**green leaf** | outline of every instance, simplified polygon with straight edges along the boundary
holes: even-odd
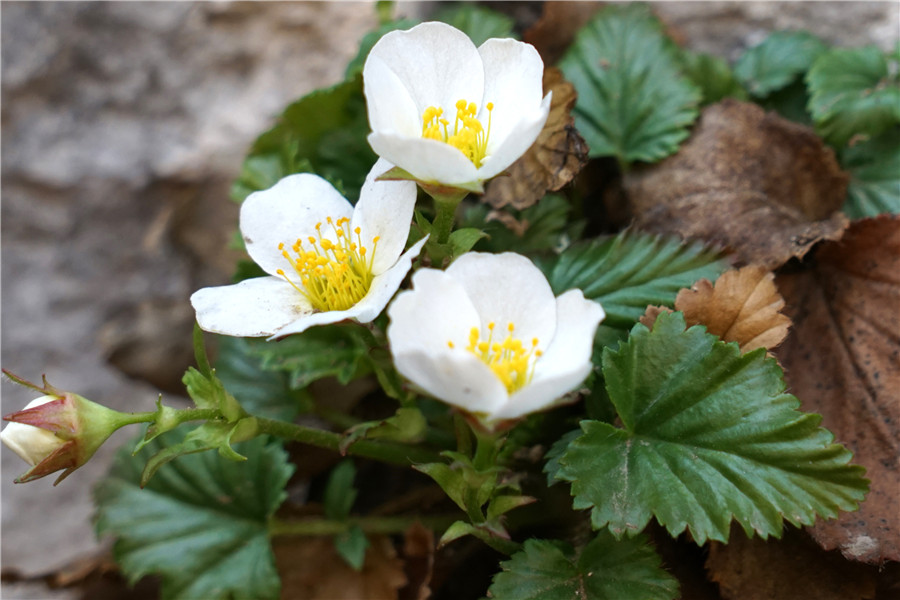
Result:
[[[701,96],[700,90],[679,72],[676,47],[664,34],[662,26],[644,4],[605,7],[579,31],[574,42],[558,65],[577,89],[578,99],[574,110],[576,126],[589,145],[591,157],[612,155],[625,162],[642,161],[655,162],[675,152],[680,144],[688,135],[688,129],[698,115],[697,106]]]
[[[360,189],[370,168],[377,158],[366,140],[369,128],[362,88],[362,75],[358,72],[355,76],[333,87],[312,92],[286,108],[275,126],[254,141],[239,178],[232,188],[232,197],[242,201],[251,192],[269,188],[286,175],[302,172],[314,172],[330,181],[353,203],[358,199]]]
[[[624,337],[650,304],[672,307],[678,291],[702,278],[713,280],[728,267],[721,254],[698,243],[688,243],[676,238],[668,238],[631,230],[627,230],[614,237],[574,245],[565,251],[554,261],[542,265],[556,295],[573,288],[581,289],[586,297],[600,302],[607,315],[598,329],[597,343],[610,346]]]
[[[487,233],[475,228],[464,228],[455,230],[449,235],[448,242],[452,256],[457,257],[467,252],[481,239],[487,237]]]
[[[595,421],[582,421],[583,435],[572,442],[560,459],[560,477],[572,482],[575,509],[593,508],[591,516],[594,528],[608,527],[615,536],[640,532],[653,515],[675,537],[687,528],[698,545],[709,539],[727,541],[732,516],[750,537],[754,531],[764,538],[782,535],[783,519],[797,526],[811,524],[818,515],[831,519],[841,510],[856,510],[868,487],[862,467],[849,464],[851,453],[833,440],[833,434],[819,427],[821,416],[799,412],[799,400],[785,392],[783,372],[762,348],[742,355],[736,343],[725,344],[698,325],[686,330],[682,313],[660,314],[652,331],[639,323],[618,351],[604,350],[603,367],[607,388],[625,429]]]
[[[253,349],[253,353],[260,357],[262,369],[284,371],[288,373],[290,386],[295,389],[303,388],[318,379],[331,376],[336,377],[340,384],[344,384],[371,371],[371,362],[368,357],[369,349],[374,343],[371,334],[366,328],[354,323],[328,325],[313,328],[280,341],[261,344]]]
[[[416,25],[417,21],[405,18],[399,20],[390,22],[380,26],[379,28],[366,34],[360,41],[360,48],[357,54],[350,62],[347,67],[345,74],[345,79],[350,79],[363,71],[364,65],[369,53],[376,43],[386,34],[392,31],[399,30],[406,30]]]
[[[477,47],[490,38],[508,38],[519,39],[513,31],[514,19],[485,7],[471,2],[458,2],[453,6],[443,9],[435,15],[433,20],[442,21],[466,33]]]
[[[576,598],[583,600],[669,600],[678,597],[678,582],[660,567],[660,559],[644,538],[616,540],[607,532],[602,532],[576,553],[569,544],[545,540],[530,539],[525,542],[523,550],[500,564],[503,570],[494,577],[488,594],[495,600],[569,600]]]
[[[681,67],[686,75],[702,92],[701,104],[705,106],[719,101],[727,97],[731,97],[744,100],[748,97],[746,90],[738,81],[726,61],[719,57],[703,53],[698,53],[687,50],[682,50],[679,55]]]
[[[333,520],[343,520],[348,517],[357,496],[357,492],[353,485],[356,471],[353,461],[346,458],[333,468],[328,479],[323,497],[324,508],[326,517]]]
[[[127,452],[119,452],[108,477],[95,489],[97,533],[115,536],[114,556],[132,584],[147,574],[159,574],[162,580],[162,597],[167,600],[253,598],[279,598],[280,584],[268,538],[267,521],[284,499],[284,487],[293,470],[279,444],[267,444],[263,437],[238,446],[248,460],[240,463],[226,462],[214,453],[193,455],[163,467],[144,490],[139,488],[142,460],[136,460]],[[140,458],[145,459],[164,448],[164,440],[170,442],[178,437],[177,433],[163,436],[150,444],[141,453]]]
[[[335,548],[340,556],[356,571],[360,571],[363,568],[366,551],[370,544],[362,528],[357,525],[355,525],[343,533],[336,535],[334,540]]]
[[[774,111],[786,119],[812,127],[813,123],[812,117],[807,108],[809,100],[808,90],[804,82],[799,79],[784,88],[772,93],[760,102],[764,109],[768,111]]]
[[[253,339],[221,336],[218,345],[218,357],[216,363],[216,374],[227,390],[234,395],[244,409],[253,415],[289,421],[299,414],[304,398],[301,393],[290,388],[288,374],[281,372],[271,372],[263,369],[259,351],[267,342]]]
[[[761,43],[747,50],[737,61],[734,68],[734,75],[754,97],[763,98],[774,92],[786,87],[811,68],[814,61],[829,48],[822,40],[806,31],[779,31],[771,34]]]
[[[874,46],[851,49],[833,49],[819,56],[808,73],[806,79],[811,95],[808,106],[820,134],[835,146],[843,146],[855,135],[875,136],[900,122],[900,85],[897,62],[891,59]]]
[[[581,429],[576,429],[565,434],[556,441],[545,454],[545,461],[544,471],[547,475],[547,486],[557,483],[559,479],[558,475],[560,471],[561,467],[559,460],[573,441],[582,435]]]
[[[478,242],[476,250],[497,253],[508,251],[513,251],[524,254],[551,249],[559,250],[569,245],[572,239],[577,239],[580,235],[584,225],[583,221],[568,222],[572,207],[565,198],[556,194],[549,194],[532,206],[520,211],[505,209],[522,223],[527,223],[527,227],[521,237],[497,220],[488,221],[487,218],[492,208],[484,204],[478,204],[468,208],[465,212],[463,225],[482,229],[489,237]]]
[[[843,209],[846,214],[853,219],[859,219],[885,213],[900,214],[900,130],[894,129],[872,140],[845,149],[841,156],[841,164],[850,174],[848,197]]]

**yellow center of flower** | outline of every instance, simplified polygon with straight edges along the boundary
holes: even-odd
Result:
[[[350,219],[345,217],[335,220],[329,217],[325,220],[333,231],[336,242],[322,236],[322,222],[316,224],[316,235],[307,237],[306,242],[299,237],[289,249],[283,242],[278,247],[299,278],[299,285],[285,274],[284,270],[278,269],[277,274],[283,277],[300,293],[308,299],[314,309],[321,311],[334,311],[345,310],[353,306],[367,294],[373,280],[372,265],[379,237],[373,237],[371,252],[362,244],[359,226],[350,232]]]
[[[423,114],[423,126],[422,137],[444,142],[460,150],[476,167],[480,168],[486,154],[491,125],[491,117],[494,104],[489,102],[485,107],[488,112],[488,122],[486,130],[479,120],[475,118],[477,107],[474,103],[468,103],[462,99],[456,103],[457,112],[455,122],[451,132],[448,119],[443,118],[443,109],[438,107],[428,107]]]
[[[534,361],[542,355],[542,351],[537,348],[539,341],[536,337],[532,339],[530,347],[526,346],[520,339],[513,336],[514,324],[510,322],[507,327],[507,338],[501,342],[494,342],[495,323],[491,321],[488,325],[488,338],[483,340],[480,328],[474,327],[470,330],[469,343],[466,350],[474,354],[489,366],[510,393],[517,391],[529,383],[534,373]],[[448,341],[448,345],[452,350],[455,346],[452,341]]]

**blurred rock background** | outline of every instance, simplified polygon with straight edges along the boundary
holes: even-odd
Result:
[[[2,61],[2,348],[2,367],[35,381],[45,372],[53,384],[122,410],[148,410],[161,390],[170,403],[180,391],[180,377],[191,360],[190,334],[194,317],[187,298],[199,287],[228,282],[237,254],[227,248],[237,221],[237,207],[227,196],[248,145],[288,103],[311,90],[338,82],[362,35],[376,25],[374,4],[350,2],[266,3],[244,2],[3,2],[0,14]],[[118,433],[91,463],[53,490],[51,477],[22,487],[11,484],[25,466],[11,451],[2,450],[2,537],[3,597],[46,598],[51,592],[40,583],[10,583],[18,577],[46,574],[100,550],[91,530],[90,486],[106,471],[112,454],[135,430]],[[834,44],[853,46],[875,43],[888,50],[900,36],[900,5],[896,2],[670,2],[655,5],[658,12],[689,47],[733,59],[777,28],[806,28]],[[540,15],[539,3],[491,3],[527,27]],[[34,395],[5,381],[2,387],[3,415],[23,407]],[[420,18],[437,8],[433,3],[399,3],[397,13]],[[54,598],[80,597],[73,591],[57,590]]]

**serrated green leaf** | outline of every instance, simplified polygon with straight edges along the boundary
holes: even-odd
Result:
[[[685,74],[702,92],[701,105],[705,106],[719,101],[727,97],[731,97],[741,100],[747,99],[748,95],[743,86],[739,83],[725,59],[704,53],[698,53],[687,50],[682,50],[679,55],[681,67]]]
[[[522,223],[528,223],[521,237],[497,220],[487,220],[491,208],[483,203],[470,207],[465,211],[464,226],[482,229],[489,237],[481,240],[476,244],[476,250],[497,253],[511,251],[526,254],[538,251],[554,249],[558,251],[568,246],[572,240],[579,237],[584,226],[584,221],[578,220],[570,223],[569,218],[572,208],[569,202],[562,196],[555,194],[549,194],[532,206],[521,211],[507,210]]]
[[[558,475],[560,471],[561,467],[559,460],[573,441],[582,435],[581,429],[576,429],[565,434],[552,444],[550,448],[546,453],[544,457],[546,462],[543,470],[547,475],[547,482],[548,486],[555,484],[559,481]]]
[[[653,515],[674,536],[688,528],[698,545],[709,539],[727,541],[732,517],[749,534],[780,537],[784,519],[797,526],[811,524],[817,515],[832,519],[841,510],[856,510],[868,487],[861,467],[849,464],[851,453],[833,440],[832,433],[819,427],[820,415],[800,413],[798,400],[785,392],[783,372],[762,348],[742,356],[737,344],[725,344],[699,326],[686,330],[682,313],[660,314],[652,332],[639,323],[618,351],[604,350],[603,367],[607,388],[625,429],[595,421],[582,421],[583,435],[572,442],[560,459],[559,477],[571,481],[575,509],[591,508],[594,528],[608,527],[617,536],[641,532]]]
[[[305,387],[314,381],[324,377],[334,376],[342,385],[371,371],[371,363],[368,356],[369,350],[373,342],[371,334],[368,330],[357,324],[333,324],[313,328],[287,338],[278,342],[271,342],[254,347],[253,351],[261,360],[262,369],[286,371],[289,375],[289,384],[294,390]]]
[[[356,473],[356,469],[352,460],[346,458],[333,468],[329,476],[323,497],[324,508],[326,517],[333,520],[342,520],[348,517],[357,496],[357,492],[353,485]]]
[[[697,106],[701,97],[700,90],[679,72],[676,47],[665,35],[660,23],[644,4],[605,7],[579,31],[574,42],[558,65],[576,89],[579,96],[574,111],[576,126],[590,147],[590,157],[613,156],[624,162],[642,161],[654,162],[674,153],[688,134],[688,129],[698,115]]]
[[[556,295],[573,288],[581,289],[586,297],[600,302],[607,315],[598,329],[597,343],[611,346],[624,337],[650,304],[672,306],[678,291],[702,278],[713,281],[728,267],[721,254],[698,243],[688,243],[676,238],[668,238],[631,230],[627,230],[615,237],[574,245],[565,251],[555,261],[541,264]]]
[[[430,477],[436,482],[452,501],[456,503],[462,510],[466,510],[465,492],[468,488],[463,473],[458,469],[452,469],[449,465],[442,463],[426,463],[412,466],[414,469],[423,473]]]
[[[355,525],[343,533],[336,535],[334,540],[335,548],[340,556],[356,571],[360,571],[363,568],[366,551],[370,544],[363,530],[357,525]]]
[[[459,2],[454,5],[440,11],[434,16],[434,20],[444,22],[464,32],[477,47],[490,38],[508,38],[519,39],[513,31],[514,19],[483,6],[470,2]]]
[[[847,49],[833,49],[819,56],[808,73],[806,79],[810,92],[809,108],[817,129],[824,138],[836,146],[843,146],[855,135],[875,136],[900,123],[900,85],[896,62],[891,60],[874,45],[861,48]]]
[[[279,598],[280,584],[268,538],[267,521],[284,499],[284,487],[292,471],[282,448],[260,437],[237,447],[248,458],[244,463],[225,462],[215,453],[191,455],[163,467],[145,489],[139,489],[142,462],[179,436],[175,432],[163,436],[146,447],[137,460],[127,452],[119,452],[108,477],[95,488],[97,533],[115,536],[114,555],[131,583],[148,574],[159,574],[162,580],[162,597],[167,600],[210,600],[238,598]]]
[[[484,232],[475,228],[464,228],[455,230],[449,235],[448,242],[452,256],[457,257],[467,252],[481,239],[488,235]]]
[[[290,389],[288,374],[281,372],[271,372],[263,369],[258,349],[268,342],[238,337],[221,336],[218,345],[218,357],[216,363],[216,374],[225,387],[240,403],[243,408],[253,415],[275,419],[290,421],[299,413],[304,399],[298,391]]]
[[[668,600],[678,597],[678,582],[660,567],[660,559],[644,538],[616,540],[607,532],[601,532],[577,553],[566,543],[534,539],[526,540],[523,550],[501,563],[502,571],[494,576],[489,593],[494,600],[569,600],[576,598],[583,600]]]
[[[807,31],[778,31],[771,34],[761,43],[747,50],[735,63],[734,75],[754,97],[763,98],[776,91],[783,89],[796,80],[809,69],[817,58],[828,49],[827,45],[817,37]]]
[[[377,158],[366,140],[369,128],[362,88],[362,74],[358,74],[333,87],[314,91],[287,107],[274,127],[260,136],[254,143],[242,168],[241,175],[232,188],[232,197],[241,202],[250,192],[269,188],[286,175],[303,172],[313,172],[329,180],[353,203],[358,199],[359,191],[371,166]]]
[[[390,22],[382,25],[377,29],[366,34],[360,41],[360,48],[357,54],[350,62],[347,67],[345,74],[345,79],[350,79],[358,74],[362,72],[367,57],[372,48],[384,35],[392,31],[399,30],[406,30],[416,25],[417,21],[407,18]]]
[[[846,149],[841,156],[841,164],[849,173],[848,198],[842,210],[852,219],[859,219],[885,213],[900,214],[900,130],[894,129],[874,139]]]

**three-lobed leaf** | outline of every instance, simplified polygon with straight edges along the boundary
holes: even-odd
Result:
[[[567,79],[575,85],[578,95],[575,111],[576,127],[590,147],[590,156],[614,156],[625,162],[642,161],[655,162],[676,151],[679,145],[688,135],[688,128],[697,117],[697,106],[701,98],[701,91],[680,73],[676,47],[665,35],[661,23],[644,4],[605,7],[579,31],[574,42],[559,64]]]
[[[673,306],[678,291],[702,278],[713,280],[727,267],[722,254],[699,243],[687,243],[674,237],[663,237],[631,230],[610,238],[574,245],[565,251],[555,260],[542,265],[555,294],[574,288],[582,289],[586,298],[599,301],[607,314],[598,330],[597,343],[611,346],[624,337],[650,304]]]
[[[280,584],[268,538],[267,521],[284,499],[284,487],[293,469],[280,445],[258,438],[237,447],[248,459],[240,463],[224,461],[215,453],[194,454],[162,467],[146,488],[140,490],[141,463],[176,438],[178,434],[166,434],[147,445],[136,460],[129,452],[119,452],[108,477],[95,489],[97,507],[96,524],[98,534],[110,534],[116,538],[113,550],[119,564],[132,583],[149,574],[159,574],[162,580],[162,597],[167,600],[251,598],[279,598]]]
[[[644,538],[617,540],[608,532],[602,531],[585,546],[577,551],[567,544],[546,540],[530,539],[525,542],[523,549],[501,564],[503,570],[495,575],[489,593],[494,600],[569,600],[573,598],[584,600],[665,600],[677,598],[678,582],[660,567],[660,559]]]
[[[833,440],[832,434],[818,426],[822,417],[798,411],[799,401],[785,392],[782,370],[760,349],[742,356],[736,344],[725,344],[699,326],[686,329],[681,313],[660,314],[652,331],[639,323],[618,351],[604,350],[603,370],[609,395],[625,428],[620,429],[599,421],[582,421],[583,435],[571,443],[559,459],[559,477],[572,482],[575,509],[591,508],[594,528],[608,527],[616,535],[638,533],[653,516],[674,536],[688,528],[699,545],[710,539],[727,541],[732,517],[750,534],[754,531],[763,537],[781,535],[784,520],[796,525],[811,525],[817,515],[832,519],[841,510],[855,510],[869,488],[861,467],[849,464],[851,453]]]
[[[771,34],[759,44],[745,51],[734,65],[734,74],[738,81],[756,98],[763,98],[788,86],[808,70],[819,56],[828,49],[826,44],[816,36],[806,31],[778,31]]]

